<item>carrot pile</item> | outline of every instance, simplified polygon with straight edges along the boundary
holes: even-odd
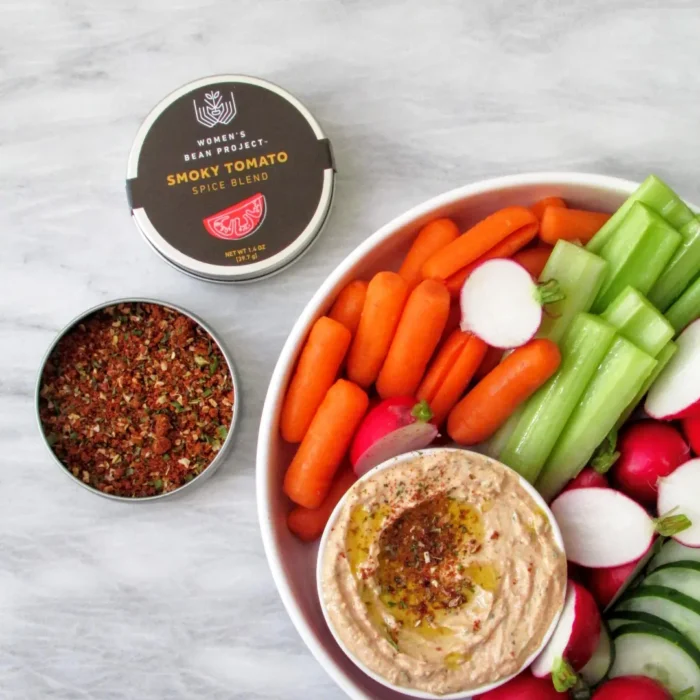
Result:
[[[353,280],[340,291],[327,315],[318,319],[310,330],[285,396],[280,418],[280,432],[285,441],[299,445],[284,478],[284,492],[297,506],[288,514],[288,528],[304,542],[319,538],[332,511],[356,478],[350,466],[344,466],[351,441],[368,410],[371,397],[411,397],[429,404],[436,426],[445,425],[450,438],[462,444],[473,445],[490,437],[530,395],[555,372],[561,359],[556,343],[536,338],[510,353],[486,345],[479,337],[459,329],[459,297],[463,283],[480,264],[493,258],[513,258],[536,279],[541,273],[557,239],[586,243],[608,218],[605,214],[569,209],[564,201],[555,196],[540,200],[531,207],[509,206],[492,214],[462,233],[456,222],[444,217],[428,223],[419,231],[397,272],[380,271],[369,280]]]

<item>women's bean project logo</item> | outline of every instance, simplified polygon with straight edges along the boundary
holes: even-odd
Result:
[[[218,125],[227,125],[232,121],[236,114],[236,107],[233,92],[230,93],[230,100],[224,100],[219,91],[212,91],[206,93],[204,97],[204,105],[198,105],[196,99],[193,99],[193,103],[196,120],[205,127],[212,128]]]
[[[237,240],[249,236],[259,229],[265,218],[267,207],[265,197],[262,193],[258,193],[238,203],[204,219],[203,224],[210,235],[223,240]]]

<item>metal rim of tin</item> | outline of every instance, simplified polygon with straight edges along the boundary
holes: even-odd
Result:
[[[200,482],[200,484],[212,475],[222,464],[233,443],[240,412],[240,393],[238,376],[231,356],[217,333],[197,315],[176,304],[145,297],[125,297],[98,304],[81,313],[61,329],[49,346],[42,359],[35,387],[35,414],[42,439],[53,460],[70,479],[92,493],[112,500],[132,503],[158,500],[179,494]],[[55,454],[48,442],[40,416],[40,394],[43,376],[46,364],[57,345],[76,325],[96,313],[112,306],[135,303],[151,304],[169,308],[186,316],[203,328],[217,345],[225,360],[232,380],[234,396],[231,425],[229,427],[228,434],[216,456],[202,472],[190,481],[171,491],[152,496],[138,497],[120,496],[103,492],[87,484],[70,472],[66,466]]]
[[[224,283],[241,283],[265,278],[281,271],[300,258],[317,239],[328,217],[333,199],[335,184],[335,169],[329,168],[324,171],[322,189],[318,206],[310,222],[292,243],[271,258],[239,267],[227,267],[201,262],[184,254],[163,238],[154,226],[143,208],[132,211],[132,218],[138,229],[153,249],[167,262],[177,269],[201,280]],[[272,82],[249,76],[234,74],[220,74],[192,81],[170,93],[153,108],[139,128],[129,155],[127,169],[127,180],[138,176],[138,163],[142,146],[151,127],[169,105],[190,91],[221,81],[248,83],[270,90],[289,102],[302,114],[318,139],[328,138],[310,111],[293,95]]]

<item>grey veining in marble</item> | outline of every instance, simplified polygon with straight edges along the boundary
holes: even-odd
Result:
[[[696,203],[700,200],[700,41],[700,7],[696,0],[454,1],[267,0],[126,0],[118,3],[77,0],[4,0],[0,5],[0,600],[0,699],[5,700],[167,700],[240,698],[325,700],[342,695],[302,645],[279,601],[262,552],[254,504],[254,454],[258,416],[275,359],[294,320],[321,280],[346,253],[389,218],[436,193],[482,177],[536,170],[584,170],[638,178],[654,170]],[[221,72],[249,73],[273,80],[300,97],[314,112],[333,140],[339,173],[335,212],[322,240],[288,273],[251,286],[222,287],[195,281],[171,269],[150,251],[130,222],[123,189],[126,158],[140,120],[162,96],[190,79]],[[244,390],[244,414],[235,451],[214,478],[182,499],[141,506],[108,502],[77,488],[53,465],[38,437],[32,402],[35,375],[42,355],[58,328],[83,309],[110,297],[152,295],[187,306],[216,326],[237,358]]]

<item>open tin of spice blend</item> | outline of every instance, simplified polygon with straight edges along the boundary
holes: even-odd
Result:
[[[74,319],[58,334],[43,359],[36,386],[36,410],[40,431],[55,461],[69,477],[95,494],[122,501],[148,501],[176,494],[208,478],[219,468],[232,444],[240,411],[239,383],[233,361],[216,333],[201,318],[174,304],[140,298],[118,299],[93,307]]]
[[[299,258],[317,238],[329,214],[334,191],[335,175],[331,144],[310,112],[291,94],[267,81],[241,75],[222,75],[194,81],[170,94],[152,110],[139,130],[128,160],[127,193],[134,221],[152,248],[175,268],[200,279],[217,282],[237,282],[257,280],[278,272]]]

